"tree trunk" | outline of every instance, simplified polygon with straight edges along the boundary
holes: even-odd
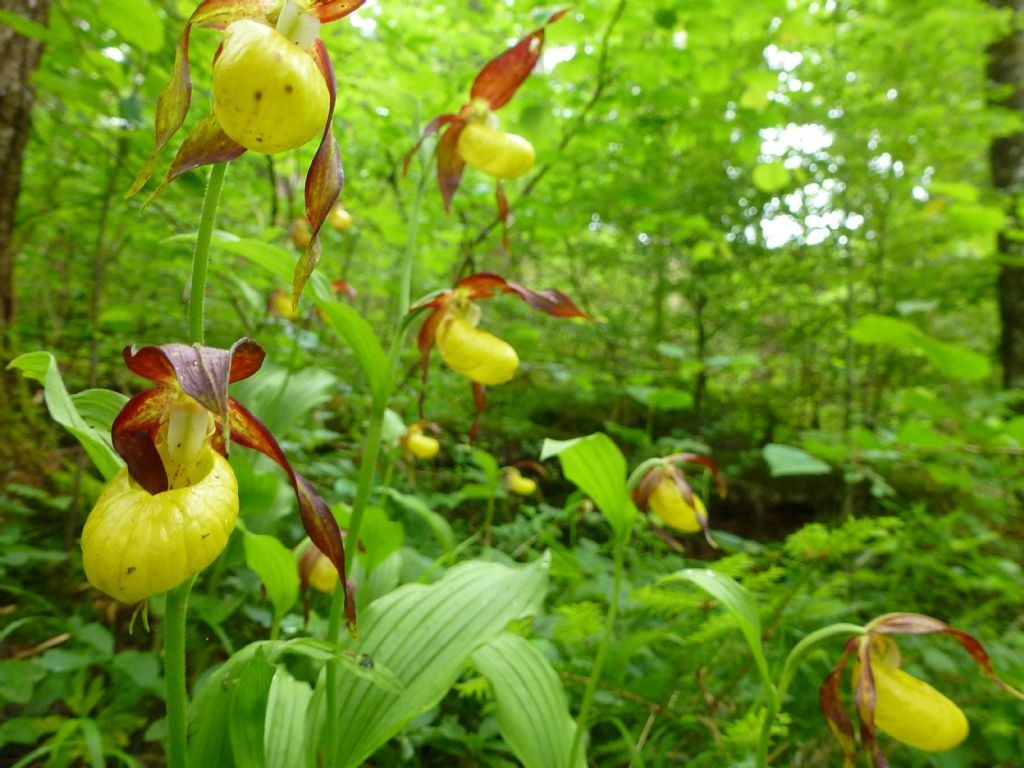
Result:
[[[1011,238],[1006,230],[998,237],[998,251],[1002,261],[997,286],[1001,326],[1000,356],[1003,369],[1003,383],[1006,388],[1024,388],[1024,244]],[[1010,34],[990,47],[988,73],[994,84],[1011,87],[1009,93],[997,104],[1024,113],[1024,30],[1019,26],[1024,17],[1024,0],[988,0],[993,7],[1011,9],[1014,15]],[[1018,212],[1020,195],[1024,190],[1024,131],[996,138],[990,148],[990,164],[994,187],[1010,196],[1008,230],[1019,230],[1022,224]]]
[[[35,94],[28,80],[37,66],[42,49],[42,41],[16,34],[9,25],[0,25],[0,348],[4,348],[4,340],[14,320],[14,268],[15,250],[13,240],[16,206],[20,185],[23,153],[28,138],[31,110]],[[49,12],[50,0],[0,0],[0,10],[11,12],[37,24],[46,25]]]

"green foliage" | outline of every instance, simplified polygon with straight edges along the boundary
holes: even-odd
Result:
[[[931,614],[979,637],[1005,680],[1024,683],[1024,637],[1020,625],[1024,432],[1020,391],[999,390],[996,234],[1017,242],[1020,213],[992,188],[987,156],[993,139],[1024,128],[1020,113],[996,105],[985,58],[1015,19],[981,0],[843,2],[582,0],[548,30],[542,61],[498,117],[537,148],[536,170],[504,185],[511,207],[506,250],[496,223],[493,179],[467,168],[449,214],[436,191],[436,138],[428,138],[403,176],[402,160],[431,116],[459,110],[481,65],[544,20],[550,11],[515,1],[437,5],[379,2],[321,30],[339,82],[334,131],[345,163],[348,230],[323,230],[324,256],[292,318],[267,309],[273,291],[289,287],[298,255],[288,230],[305,209],[303,177],[316,143],[283,156],[246,155],[231,163],[215,233],[206,303],[207,343],[223,346],[250,335],[268,350],[264,369],[231,391],[267,424],[344,525],[361,526],[346,543],[359,608],[358,637],[331,642],[338,607],[316,591],[299,598],[294,547],[305,538],[284,475],[252,451],[232,451],[244,526],[192,590],[187,640],[194,766],[566,765],[574,736],[587,737],[578,765],[755,765],[766,738],[772,766],[837,764],[817,694],[847,641],[871,618],[896,609]],[[152,145],[154,104],[173,67],[173,44],[197,2],[54,2],[46,27],[0,10],[0,23],[47,46],[32,80],[36,95],[15,223],[16,324],[3,328],[5,364],[21,372],[0,386],[4,408],[0,519],[0,762],[22,765],[161,765],[164,759],[163,600],[151,601],[148,629],[85,584],[77,535],[104,479],[122,466],[107,437],[116,412],[146,384],[122,365],[123,346],[186,340],[183,301],[206,172],[186,172],[146,211],[120,198]],[[475,405],[466,380],[433,356],[425,390],[414,337],[427,312],[399,316],[406,277],[413,296],[429,297],[472,272],[493,272],[532,288],[558,288],[601,321],[595,324],[544,317],[511,295],[484,302],[482,326],[515,346],[522,365],[512,382],[489,388],[476,442],[466,445]],[[970,739],[948,754],[929,757],[881,739],[892,765],[1015,766],[1024,752],[1023,710],[942,643],[900,638],[906,665],[962,705],[973,725]],[[690,451],[714,457],[729,484],[722,498],[702,473],[686,470],[693,492],[706,503],[717,552],[696,537],[662,538],[629,498],[643,472],[669,454]],[[193,111],[185,132],[206,112],[219,30],[192,30]],[[399,443],[407,425],[421,421],[442,447],[432,461],[410,458]],[[538,495],[520,499],[502,488],[502,468],[513,465],[539,481]],[[74,440],[45,428],[42,404]],[[366,447],[380,427],[381,459]]]

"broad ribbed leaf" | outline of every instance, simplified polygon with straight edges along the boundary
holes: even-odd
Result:
[[[563,768],[567,767],[576,725],[569,712],[564,689],[560,679],[545,657],[527,640],[517,635],[505,633],[473,653],[472,660],[479,672],[490,680],[496,698],[498,723],[503,738],[525,768]],[[586,757],[580,750],[575,768],[586,768]]]
[[[218,768],[248,768],[248,763],[233,759],[230,727],[236,693],[241,686],[251,684],[246,679],[249,668],[258,655],[277,668],[275,679],[280,672],[279,660],[286,655],[300,655],[319,665],[329,660],[335,660],[368,686],[382,686],[392,697],[401,695],[400,683],[382,663],[374,663],[357,653],[339,650],[328,643],[305,638],[286,641],[259,641],[242,648],[206,678],[190,706],[189,765],[197,767],[214,766]],[[282,701],[275,701],[275,686],[271,682],[269,693],[264,693],[267,732],[262,736],[267,747],[268,766],[286,765],[290,768],[303,766],[302,761],[281,762],[283,753],[295,755],[300,741],[305,751],[308,732],[308,718],[303,719],[301,735],[283,733],[285,728],[296,727],[293,719],[288,726],[283,720],[300,717],[293,711],[286,716],[281,714]],[[257,716],[260,729],[264,726],[264,718]],[[293,697],[297,702],[302,696],[296,692]],[[316,766],[315,758],[307,765]]]
[[[400,695],[373,686],[342,669],[334,693],[340,723],[326,723],[326,694],[323,677],[314,698],[314,732],[322,735],[316,747],[326,768],[357,768],[414,717],[436,704],[452,686],[473,651],[494,639],[510,621],[533,613],[545,595],[550,557],[546,556],[529,566],[514,568],[495,563],[471,561],[451,569],[441,581],[431,585],[408,584],[373,602],[360,619],[360,640],[348,638],[345,646],[385,665],[405,687]]]
[[[769,466],[770,472],[773,477],[786,476],[800,476],[823,475],[831,473],[831,467],[826,463],[799,448],[778,444],[770,443],[763,448],[762,453],[764,460]]]
[[[619,541],[626,541],[638,511],[629,497],[626,485],[626,461],[620,450],[608,436],[601,432],[589,436],[567,441],[546,440],[542,446],[541,461],[556,456],[560,459],[565,476],[590,497],[609,521]]]
[[[344,302],[332,300],[325,300],[315,297],[316,304],[324,313],[337,335],[348,344],[367,379],[374,404],[381,407],[385,404],[391,387],[390,370],[387,356],[380,344],[372,327],[359,314],[354,308]]]
[[[267,768],[300,768],[303,764],[306,734],[306,719],[309,703],[312,697],[312,690],[309,685],[294,678],[282,667],[278,667],[274,675],[269,692],[266,713],[266,727],[264,749]]]
[[[736,618],[764,680],[770,682],[770,676],[761,641],[761,627],[758,609],[753,597],[743,586],[725,574],[705,569],[684,569],[662,578],[659,583],[683,580],[695,584],[719,601]]]
[[[230,700],[228,728],[235,764],[247,768],[261,768],[265,767],[264,746],[264,728],[268,697],[275,670],[260,648],[239,676]]]
[[[83,419],[67,391],[52,353],[39,351],[22,355],[14,359],[7,367],[21,370],[24,376],[44,384],[44,401],[52,418],[74,436],[81,444],[105,480],[110,480],[120,469],[123,464],[121,460],[100,434]]]
[[[105,389],[90,389],[71,395],[71,399],[84,421],[102,434],[109,434],[114,420],[129,398],[121,393]]]

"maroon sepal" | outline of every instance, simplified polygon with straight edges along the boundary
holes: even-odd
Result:
[[[674,550],[678,552],[684,552],[685,550],[683,545],[666,529],[650,521],[649,525],[660,538]]]
[[[668,456],[665,460],[676,463],[688,463],[701,465],[711,471],[716,484],[716,488],[720,496],[724,497],[727,492],[727,482],[716,463],[710,458],[703,455],[691,453],[681,453]]]
[[[491,110],[497,110],[509,101],[534,68],[540,56],[547,26],[557,21],[568,12],[567,8],[558,11],[551,16],[545,24],[490,61],[481,69],[472,86],[470,95],[472,100],[481,99],[487,101]]]
[[[171,78],[158,97],[154,123],[155,127],[154,149],[147,158],[126,195],[130,198],[143,187],[152,175],[157,156],[170,139],[181,127],[189,109],[192,90],[188,57],[190,37],[192,26],[197,24],[206,27],[220,29],[235,21],[242,19],[265,20],[267,14],[275,3],[271,0],[203,0],[187,21],[177,44]]]
[[[339,279],[331,282],[331,290],[335,297],[343,295],[353,301],[358,295],[356,288],[343,279]]]
[[[155,440],[164,413],[174,400],[175,392],[171,386],[160,386],[138,393],[124,405],[114,421],[111,430],[112,443],[117,453],[124,460],[130,476],[142,487],[152,495],[166,491],[169,485],[167,473],[156,447]]]
[[[842,703],[841,694],[842,675],[851,654],[859,646],[860,638],[854,638],[847,642],[842,655],[835,667],[826,678],[819,691],[819,701],[830,730],[838,743],[841,755],[843,768],[856,768],[856,745],[853,724]]]
[[[364,4],[366,0],[307,0],[301,4],[306,12],[314,16],[323,24],[329,23],[345,17],[355,11]]]
[[[496,199],[498,214],[502,227],[502,243],[505,250],[509,251],[509,237],[508,233],[509,211],[509,204],[505,192],[503,183],[499,180],[496,185]]]
[[[312,541],[330,560],[338,572],[341,583],[345,591],[345,608],[346,622],[350,630],[354,632],[356,623],[355,602],[345,576],[345,558],[344,545],[339,527],[328,506],[307,480],[293,469],[272,434],[260,421],[233,398],[229,398],[229,407],[232,438],[235,442],[263,453],[284,469],[292,483],[304,528]]]
[[[406,155],[403,161],[403,176],[406,176],[412,159],[415,155],[426,139],[438,133],[441,127],[459,119],[457,115],[453,114],[443,114],[432,119],[425,127],[418,141]]]
[[[888,768],[888,762],[882,752],[877,739],[874,718],[877,697],[871,665],[871,642],[868,635],[856,639],[857,643],[856,650],[859,667],[859,671],[854,688],[854,703],[860,725],[860,734],[862,746],[870,753],[874,768]]]
[[[480,424],[483,413],[486,407],[486,387],[478,382],[472,382],[472,389],[475,406],[475,417],[471,427],[468,433],[468,438],[471,443],[475,442],[476,437]]]
[[[566,295],[555,289],[546,289],[535,291],[508,281],[498,275],[487,273],[479,273],[459,280],[456,286],[470,290],[472,299],[489,298],[495,289],[505,293],[512,293],[518,296],[534,309],[556,317],[580,317],[593,322],[592,317],[580,309]]]
[[[201,166],[228,162],[235,159],[245,153],[246,149],[225,134],[214,115],[210,114],[192,130],[182,143],[165,177],[146,201],[145,206],[150,205],[166,188],[172,182],[184,174]]]
[[[446,212],[450,211],[452,199],[459,186],[465,167],[465,163],[458,151],[458,141],[465,124],[460,122],[452,125],[443,135],[437,146],[437,170],[440,189]]]
[[[293,307],[297,307],[303,289],[319,260],[321,251],[320,231],[331,209],[339,198],[344,182],[344,177],[339,148],[332,130],[332,124],[337,92],[336,79],[330,59],[322,41],[318,38],[310,50],[310,54],[319,67],[329,91],[329,110],[321,142],[307,173],[305,184],[306,215],[312,230],[312,239],[296,265],[293,278],[292,293]]]
[[[980,642],[970,635],[954,628],[939,620],[922,614],[895,612],[878,617],[866,626],[870,631],[879,634],[928,634],[937,633],[949,635],[958,641],[971,656],[987,676],[1007,692],[1018,698],[1024,699],[1024,694],[1001,679],[995,672],[988,654]]]
[[[665,475],[665,471],[661,466],[656,466],[646,473],[634,489],[632,493],[632,500],[639,510],[645,513],[648,511],[649,503],[649,497],[660,484]]]
[[[139,375],[165,385],[177,381],[183,391],[206,408],[223,424],[228,418],[228,384],[245,378],[256,372],[262,364],[265,354],[259,343],[243,337],[227,350],[196,345],[192,346],[175,343],[159,346],[149,346],[137,349],[133,346],[125,347],[122,353],[128,368]]]

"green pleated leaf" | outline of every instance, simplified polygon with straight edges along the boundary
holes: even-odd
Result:
[[[299,768],[303,766],[307,728],[306,720],[309,703],[312,697],[312,690],[309,685],[292,677],[286,669],[279,667],[275,672],[268,696],[266,715],[265,750],[266,768]]]
[[[383,406],[387,399],[391,387],[390,370],[387,356],[381,346],[372,327],[355,309],[345,302],[331,299],[324,299],[314,295],[314,301],[323,312],[337,335],[348,344],[368,381],[372,398],[376,405]]]
[[[758,609],[755,600],[749,591],[733,579],[725,574],[705,569],[683,569],[660,579],[658,583],[666,583],[676,581],[688,581],[700,587],[723,605],[737,620],[740,629],[750,648],[763,680],[770,681],[770,676],[761,641],[761,626]]]
[[[326,685],[318,685],[313,702],[314,733],[320,734],[315,749],[323,758],[325,768],[357,768],[415,717],[436,704],[452,686],[474,650],[496,638],[511,620],[534,613],[546,591],[549,556],[530,565],[515,568],[495,563],[471,561],[452,568],[440,581],[431,585],[408,584],[373,602],[360,618],[360,639],[347,639],[345,646],[388,668],[405,687],[401,695],[373,686],[342,668],[334,694],[339,723],[326,723]]]
[[[626,483],[626,461],[620,450],[608,436],[601,432],[589,436],[566,441],[545,440],[541,454],[542,461],[554,456],[560,459],[565,476],[590,497],[609,521],[619,542],[628,539],[632,524],[638,513],[628,494]]]
[[[21,370],[24,376],[44,384],[44,401],[52,418],[77,438],[105,480],[110,480],[124,464],[99,432],[89,425],[78,411],[64,384],[54,358],[49,352],[39,351],[21,355],[13,360],[7,367]]]
[[[121,393],[105,389],[90,389],[71,395],[71,400],[86,423],[98,431],[101,436],[109,434],[114,420],[129,398]]]
[[[290,550],[286,547],[274,536],[254,534],[239,526],[243,533],[246,564],[259,575],[266,589],[267,596],[274,608],[275,615],[279,620],[294,606],[298,598],[300,582],[296,562]]]
[[[565,768],[568,764],[576,725],[569,711],[562,682],[546,658],[526,638],[508,633],[503,633],[486,645],[476,650],[472,656],[473,665],[491,682],[497,706],[497,719],[502,736],[520,762],[527,768]],[[581,749],[574,768],[586,768],[586,759]]]
[[[231,697],[229,708],[228,730],[235,764],[247,768],[265,768],[264,745],[264,734],[269,691],[277,668],[266,659],[262,649],[257,649],[252,658],[239,675]]]
[[[340,649],[326,642],[308,638],[299,638],[286,641],[258,641],[239,650],[209,676],[196,694],[189,709],[190,732],[189,745],[189,766],[216,766],[220,768],[248,768],[248,764],[233,757],[233,739],[230,733],[233,710],[236,692],[243,684],[256,687],[252,680],[244,680],[249,667],[258,654],[280,670],[279,660],[286,655],[299,655],[321,666],[328,661],[337,661],[349,677],[359,680],[372,689],[377,687],[394,697],[402,696],[402,684],[387,667],[357,652]],[[289,746],[274,745],[273,750],[277,755],[286,748],[291,755],[296,748],[292,742],[298,737],[288,736]],[[269,711],[270,701],[268,693],[266,697],[268,712],[266,721],[269,728],[278,720],[270,720],[271,713],[279,719],[280,703],[275,704],[277,714]],[[303,755],[308,748],[309,719],[305,718],[302,737]],[[264,733],[264,719],[257,717],[263,744],[278,737]],[[286,765],[303,766],[301,760]],[[316,766],[315,756],[309,765]]]

